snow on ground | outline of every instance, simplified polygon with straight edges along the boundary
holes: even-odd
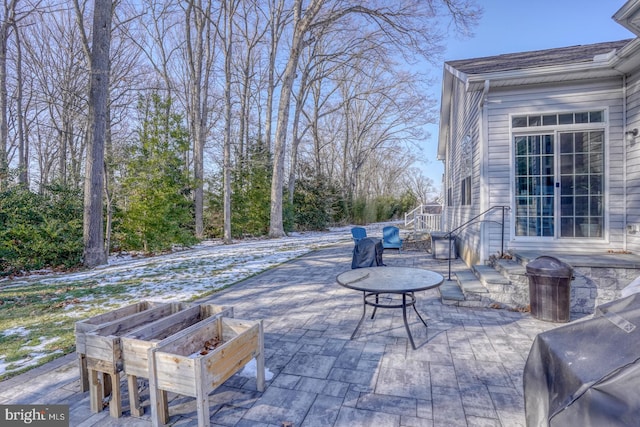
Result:
[[[293,233],[289,236],[277,239],[259,239],[241,240],[225,245],[218,241],[206,241],[190,249],[154,257],[142,257],[116,256],[110,257],[108,265],[80,272],[29,277],[23,280],[0,280],[0,287],[24,285],[26,281],[47,284],[61,284],[79,282],[87,280],[95,282],[98,287],[102,284],[123,284],[134,283],[118,297],[112,297],[107,305],[99,306],[91,296],[76,299],[65,307],[68,316],[82,318],[87,311],[97,308],[114,309],[140,300],[155,301],[184,301],[223,287],[252,276],[272,267],[322,247],[352,240],[349,227],[333,228],[326,232]],[[11,362],[14,367],[22,368],[36,362],[39,355],[36,348],[27,360]],[[369,235],[381,237],[384,222],[365,227]],[[4,355],[0,354],[0,373],[6,372],[7,366],[4,362]],[[3,331],[4,335],[25,334],[25,330]]]

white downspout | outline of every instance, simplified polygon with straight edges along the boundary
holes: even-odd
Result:
[[[486,79],[484,82],[483,92],[480,101],[479,139],[478,143],[480,158],[479,164],[480,204],[480,208],[479,212],[484,212],[488,207],[489,196],[486,192],[488,188],[486,173],[488,169],[487,160],[488,162],[488,107],[487,98],[490,88],[490,80]],[[481,224],[479,261],[482,263],[489,259],[490,244],[489,237],[489,231],[486,226],[487,223],[483,222]]]
[[[622,131],[623,153],[623,204],[624,208],[623,215],[623,251],[627,251],[628,244],[627,229],[628,221],[627,190],[627,171],[628,151],[626,138],[627,124],[627,79],[626,74],[623,74],[622,79],[623,79],[622,90],[622,98],[623,124]]]

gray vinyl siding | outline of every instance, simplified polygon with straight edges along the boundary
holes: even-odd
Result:
[[[445,209],[445,230],[452,230],[489,208],[497,206],[514,206],[513,133],[510,125],[511,115],[603,110],[607,113],[602,127],[605,134],[605,214],[604,235],[602,239],[530,238],[517,237],[512,229],[514,210],[510,209],[505,218],[506,224],[504,250],[556,250],[582,252],[597,250],[622,250],[628,247],[633,251],[640,251],[640,232],[631,236],[626,232],[626,223],[635,224],[640,228],[640,135],[637,139],[637,147],[625,153],[624,128],[625,107],[629,122],[627,128],[640,128],[640,74],[627,79],[627,106],[623,105],[623,77],[584,82],[565,82],[558,84],[490,88],[485,101],[484,114],[481,105],[482,91],[466,91],[464,82],[456,79],[452,92],[451,117],[445,166],[445,190],[452,189],[452,204]],[[497,209],[484,218],[487,222],[474,224],[458,232],[458,251],[468,264],[483,263],[487,257],[499,253],[502,247],[501,211]],[[466,134],[473,136],[472,205],[460,205],[461,196],[460,192],[461,144]],[[572,130],[579,130],[581,125],[575,125]],[[627,157],[627,165],[625,173],[625,154]]]
[[[464,84],[457,79],[453,93],[451,121],[447,158],[445,165],[445,196],[451,187],[452,203],[445,207],[445,231],[453,230],[478,214],[481,205],[480,182],[480,163],[481,159],[479,145],[479,104],[481,93],[477,92],[466,92]],[[461,180],[465,178],[462,173],[462,142],[468,134],[471,138],[472,149],[471,166],[471,205],[461,205]],[[469,263],[475,263],[477,259],[476,248],[480,245],[480,240],[478,227],[470,226],[461,230],[456,234],[460,237],[459,242],[465,242],[457,248],[462,257]]]
[[[524,114],[601,109],[608,110],[608,119],[605,125],[605,195],[605,221],[609,221],[605,240],[590,240],[587,249],[602,249],[621,248],[623,240],[624,209],[623,204],[623,149],[621,128],[623,120],[622,91],[622,79],[613,79],[585,84],[568,84],[549,86],[539,86],[508,90],[499,88],[489,93],[488,130],[489,138],[488,183],[488,197],[489,205],[513,205],[512,144],[512,136],[509,124],[511,114]],[[518,239],[513,235],[513,230],[509,229],[509,248],[514,249],[550,250],[557,249],[567,250],[569,245],[575,246],[574,250],[578,251],[586,245],[579,244],[572,245],[572,239]],[[492,232],[490,245],[492,249],[498,245],[495,233]]]
[[[640,227],[640,135],[634,142],[628,145],[626,178],[627,182],[627,225],[634,226]],[[640,73],[627,77],[627,125],[626,129],[630,130],[635,128],[640,130]],[[636,253],[640,253],[640,232],[629,232],[627,235],[627,250]]]

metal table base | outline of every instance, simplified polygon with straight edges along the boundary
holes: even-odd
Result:
[[[413,292],[409,292],[398,294],[386,292],[363,292],[363,313],[354,331],[351,336],[351,339],[354,339],[366,315],[366,308],[368,305],[374,307],[371,317],[372,320],[375,316],[377,308],[402,308],[403,312],[403,321],[412,347],[415,351],[416,347],[409,326],[407,318],[407,307],[409,306],[413,307],[414,311],[425,327],[428,327],[427,323],[420,314],[415,306],[416,299]],[[402,303],[390,304],[380,303],[379,296],[384,294],[402,295]],[[371,300],[375,298],[375,302]]]

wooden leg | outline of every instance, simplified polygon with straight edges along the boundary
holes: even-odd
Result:
[[[90,398],[90,409],[92,413],[99,413],[103,408],[102,403],[104,396],[104,384],[101,383],[98,372],[95,370],[88,370],[88,375]]]
[[[142,408],[139,396],[137,381],[137,377],[133,375],[127,375],[127,381],[129,396],[130,409],[131,415],[136,417],[140,417],[144,415],[144,409]]]
[[[112,373],[108,374],[104,374],[111,378],[112,390],[112,394],[111,399],[109,404],[109,408],[111,417],[116,418],[121,417],[122,413],[122,401],[121,390],[119,382],[119,373]]]
[[[101,373],[103,388],[102,395],[103,399],[107,396],[111,395],[113,386],[110,376],[104,373]]]
[[[210,422],[209,418],[210,416],[208,392],[207,391],[207,385],[204,381],[200,380],[203,378],[203,374],[200,363],[197,363],[195,371],[196,377],[200,379],[199,381],[196,381],[196,400],[198,423],[198,427],[205,427],[210,426]]]
[[[78,360],[80,380],[80,391],[83,393],[89,390],[89,378],[87,369],[87,365],[86,358],[84,354],[78,353]]]
[[[149,381],[150,398],[151,408],[151,419],[153,427],[159,427],[168,423],[169,421],[169,414],[168,407],[167,392],[158,388],[157,383],[157,379],[155,353],[151,347],[148,351]]]
[[[263,324],[261,320],[259,327],[258,349],[259,353],[256,357],[257,375],[257,390],[262,393],[265,389],[265,369],[264,346]]]

